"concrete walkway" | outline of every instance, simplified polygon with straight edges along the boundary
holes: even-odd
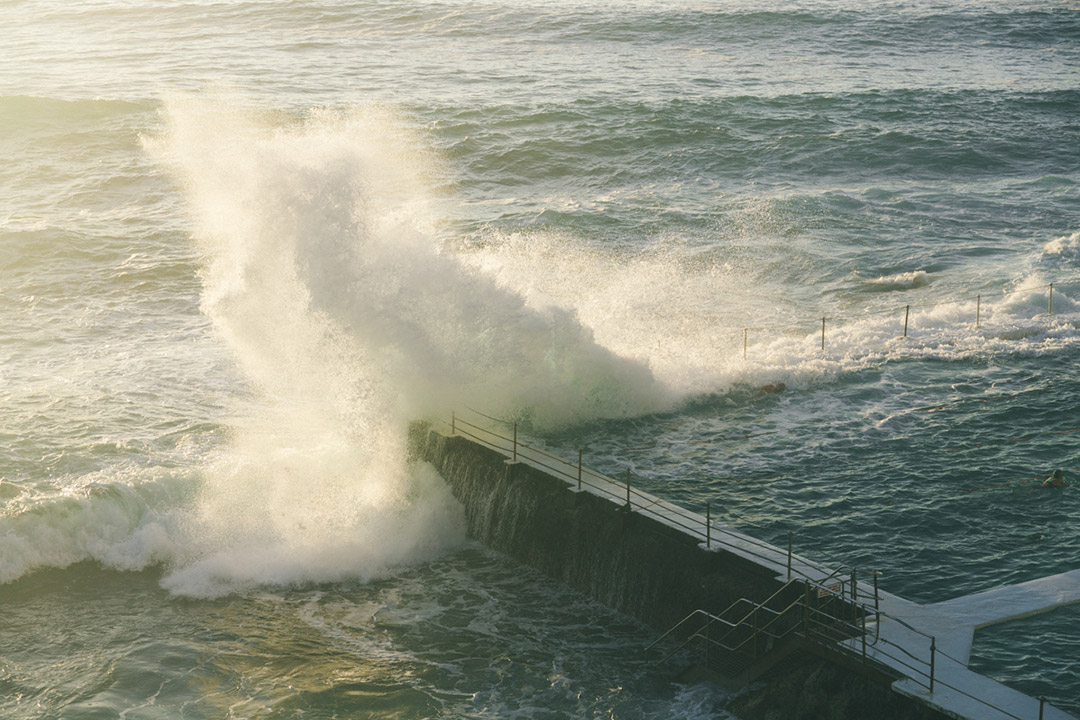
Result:
[[[887,614],[878,630],[883,640],[917,659],[906,658],[914,668],[898,668],[914,678],[899,681],[893,686],[898,692],[923,699],[926,703],[945,711],[969,718],[1037,720],[1040,716],[1040,701],[970,670],[968,666],[975,630],[989,625],[1030,616],[1080,601],[1080,569],[927,605],[919,605],[887,593],[882,594],[882,609]],[[935,647],[934,660],[935,689],[932,694],[927,687],[930,658],[928,636],[933,639]],[[1065,720],[1074,717],[1048,704],[1042,708],[1044,720]],[[895,668],[899,663],[885,655],[889,647],[887,643],[881,653],[875,652],[874,657]]]
[[[1044,612],[1080,601],[1080,569],[924,606],[879,590],[881,617],[879,626],[868,625],[866,655],[905,675],[892,686],[895,691],[917,699],[949,715],[970,720],[1076,720],[1080,719],[967,668],[975,629]],[[588,470],[580,489],[622,506],[629,497],[632,510],[647,515],[698,540],[705,549],[730,552],[776,572],[779,580],[802,577],[829,586],[850,583],[850,577],[838,576],[826,567],[713,521],[707,524],[706,517]],[[523,445],[515,446],[516,461],[562,477],[575,492],[579,467]],[[471,434],[471,439],[510,456],[504,440],[493,434],[491,438]],[[859,580],[858,594],[862,602],[872,604],[875,588]],[[862,637],[842,642],[853,653],[863,653]],[[933,693],[929,689],[932,665]]]

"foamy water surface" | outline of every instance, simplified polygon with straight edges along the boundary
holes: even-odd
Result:
[[[6,717],[723,717],[724,693],[707,685],[681,685],[639,659],[653,632],[466,541],[461,509],[432,468],[405,463],[405,423],[469,406],[518,424],[551,449],[585,461],[697,510],[707,501],[723,522],[821,561],[881,571],[884,588],[924,603],[1075,568],[1080,552],[1080,492],[1038,487],[1054,467],[1077,480],[1080,224],[1076,10],[1063,3],[590,3],[83,3],[31,1],[0,3],[0,324],[0,713]],[[973,661],[980,670],[1077,714],[1076,612],[1069,609],[978,633]]]

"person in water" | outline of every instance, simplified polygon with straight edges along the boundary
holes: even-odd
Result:
[[[1069,485],[1065,481],[1063,471],[1057,468],[1050,477],[1049,477],[1042,483],[1044,487],[1066,487]]]
[[[761,386],[758,390],[756,394],[758,396],[765,394],[774,394],[782,392],[786,389],[786,384],[781,382],[773,384],[772,383]]]

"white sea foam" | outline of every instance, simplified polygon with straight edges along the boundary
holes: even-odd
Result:
[[[785,289],[718,255],[672,241],[631,255],[621,248],[616,254],[577,239],[535,233],[488,238],[470,250],[469,262],[523,293],[531,307],[572,307],[604,345],[648,364],[656,375],[682,397],[725,392],[734,387],[782,382],[795,386],[814,385],[894,359],[909,357],[949,359],[990,354],[1055,352],[1064,343],[1080,342],[1074,322],[1075,304],[1063,289],[1054,288],[1054,317],[1048,317],[1048,286],[1038,273],[976,299],[976,292],[965,292],[955,299],[915,298],[910,305],[855,307],[846,312],[823,310],[815,317],[814,309],[783,302]],[[916,289],[930,284],[925,270],[872,279],[864,285],[881,291]],[[823,351],[821,316],[826,315]]]
[[[460,509],[428,468],[406,466],[403,435],[406,421],[467,403],[543,425],[645,412],[663,406],[670,396],[644,364],[620,356],[600,344],[570,309],[529,304],[522,295],[445,251],[423,229],[429,221],[422,157],[412,153],[401,122],[384,109],[311,114],[302,122],[286,122],[237,109],[234,97],[183,97],[167,102],[165,137],[146,143],[183,181],[196,222],[195,238],[205,257],[203,306],[254,384],[256,398],[235,413],[231,443],[206,470],[205,486],[190,526],[190,550],[175,559],[177,568],[164,583],[175,592],[210,596],[253,585],[371,577],[394,565],[427,557],[462,540]]]
[[[184,515],[177,507],[178,495],[190,482],[190,478],[160,471],[132,471],[108,482],[102,474],[88,475],[83,482],[48,494],[24,490],[6,503],[0,516],[0,583],[9,582],[42,567],[65,567],[77,562],[92,560],[117,569],[137,570],[152,564],[171,561],[176,555],[178,531]]]
[[[1075,261],[1080,255],[1080,232],[1075,232],[1068,235],[1058,237],[1046,243],[1043,248],[1043,253],[1047,255],[1054,255],[1067,257]]]
[[[866,280],[864,284],[866,289],[884,292],[920,288],[929,284],[929,275],[924,271],[918,270],[886,276],[881,276],[872,279]]]

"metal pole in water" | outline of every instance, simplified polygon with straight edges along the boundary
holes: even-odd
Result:
[[[1053,283],[1049,283],[1049,288],[1048,313],[1052,315],[1052,309],[1053,287]]]
[[[513,461],[517,462],[517,434],[518,426],[516,421],[513,427]]]
[[[910,305],[907,305],[905,310],[904,333],[904,337],[906,338],[908,334],[908,324],[910,308]]]
[[[930,671],[929,692],[933,694],[934,682],[935,658],[936,650],[936,637],[931,637],[930,658]]]
[[[582,451],[583,450],[579,449],[578,458],[577,478],[578,484],[578,490],[581,491],[582,487]]]
[[[711,504],[707,500],[706,505],[706,541],[707,549],[711,548]]]

